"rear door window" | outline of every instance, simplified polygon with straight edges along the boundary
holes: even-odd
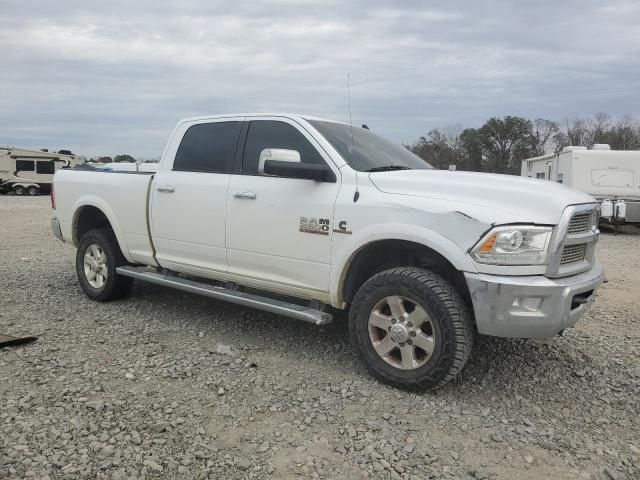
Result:
[[[242,122],[234,121],[232,122],[218,122],[198,124],[188,128],[184,135],[177,151],[173,165],[173,171],[224,173],[232,173],[236,147],[241,128]]]

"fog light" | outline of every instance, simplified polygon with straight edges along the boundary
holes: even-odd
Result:
[[[515,307],[516,309],[520,309],[532,311],[538,311],[541,306],[543,299],[539,297],[518,297],[513,300],[512,307]]]
[[[542,298],[538,297],[524,297],[526,298],[522,298],[520,303],[523,308],[533,311],[538,311],[542,303]]]

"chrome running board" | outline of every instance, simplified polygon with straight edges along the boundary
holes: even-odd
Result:
[[[144,267],[123,266],[116,269],[117,274],[180,290],[205,296],[293,318],[318,325],[324,325],[332,322],[333,318],[332,314],[316,309],[288,302],[217,286],[182,278],[175,275],[170,275],[149,271]]]

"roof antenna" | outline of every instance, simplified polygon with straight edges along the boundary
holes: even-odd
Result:
[[[355,150],[355,144],[353,132],[353,125],[351,107],[350,79],[350,75],[348,72],[347,75],[348,102],[349,118],[350,130],[352,147],[351,154],[353,161],[353,154]],[[355,176],[356,186],[353,199],[354,203],[358,201],[360,195],[358,188],[358,170],[354,168],[355,172]]]

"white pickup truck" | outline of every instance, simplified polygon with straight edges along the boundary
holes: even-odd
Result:
[[[52,229],[56,237],[77,247],[76,268],[81,287],[90,298],[101,302],[126,295],[134,278],[320,324],[329,323],[341,311],[348,312],[352,340],[365,366],[376,378],[395,386],[413,389],[438,387],[454,378],[467,363],[476,333],[505,337],[546,337],[556,335],[583,316],[605,274],[594,256],[598,234],[598,205],[592,197],[557,184],[511,176],[434,170],[418,157],[363,128],[324,119],[292,114],[247,114],[186,119],[178,123],[167,144],[156,172],[61,170],[54,177]]]

